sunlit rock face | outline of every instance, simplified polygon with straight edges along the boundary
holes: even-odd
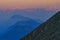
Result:
[[[36,29],[29,34],[20,40],[60,40],[60,21],[59,23],[60,19],[60,11],[58,12],[53,16],[41,25],[36,28]]]

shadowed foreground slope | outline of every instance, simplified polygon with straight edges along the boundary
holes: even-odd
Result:
[[[52,17],[44,23],[37,28],[29,34],[21,39],[22,40],[60,40],[60,11],[57,13]]]

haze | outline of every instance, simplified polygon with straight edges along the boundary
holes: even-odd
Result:
[[[50,7],[54,8],[58,8],[59,9],[60,7],[59,3],[60,5],[60,0],[0,0],[0,9],[5,9],[3,8],[8,9],[6,8],[11,9],[15,9],[13,8],[19,9],[32,8],[43,8],[41,7],[46,8],[52,8]]]

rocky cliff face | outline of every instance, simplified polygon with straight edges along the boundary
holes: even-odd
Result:
[[[29,34],[21,39],[22,40],[60,40],[60,11],[58,12],[52,17],[44,23],[34,30]]]

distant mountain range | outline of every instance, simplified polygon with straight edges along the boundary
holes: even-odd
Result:
[[[5,20],[4,19],[4,18],[7,19],[8,19],[12,16],[15,15],[19,15],[30,18],[37,21],[37,22],[41,22],[39,20],[45,21],[53,15],[56,13],[54,12],[58,12],[56,10],[52,11],[54,10],[50,11],[48,11],[44,9],[26,9],[22,10],[18,9],[19,10],[10,10],[4,11],[0,10],[0,19]],[[3,19],[2,18],[3,16]]]
[[[41,23],[36,22],[36,21],[29,18],[18,15],[15,15],[10,18],[13,20],[17,20],[17,22],[12,25],[10,24],[11,25],[7,30],[9,31],[5,33],[5,34],[0,40],[4,40],[4,39],[8,40],[12,40],[15,39],[13,40],[18,40],[19,37],[22,37],[26,35],[32,31],[34,29],[40,24],[43,22],[41,20]],[[12,23],[12,22],[11,21],[11,23]]]
[[[34,29],[40,24],[41,24],[51,17],[51,16],[55,14],[55,11],[49,11],[51,12],[47,11],[46,11],[43,9],[39,10],[41,9],[37,9],[37,10],[30,11],[29,9],[29,11],[23,10],[10,10],[4,11],[0,11],[0,20],[1,18],[0,23],[0,40],[14,40],[12,39],[16,40],[17,40],[24,36],[30,32]],[[17,39],[15,39],[15,38],[16,38]]]

